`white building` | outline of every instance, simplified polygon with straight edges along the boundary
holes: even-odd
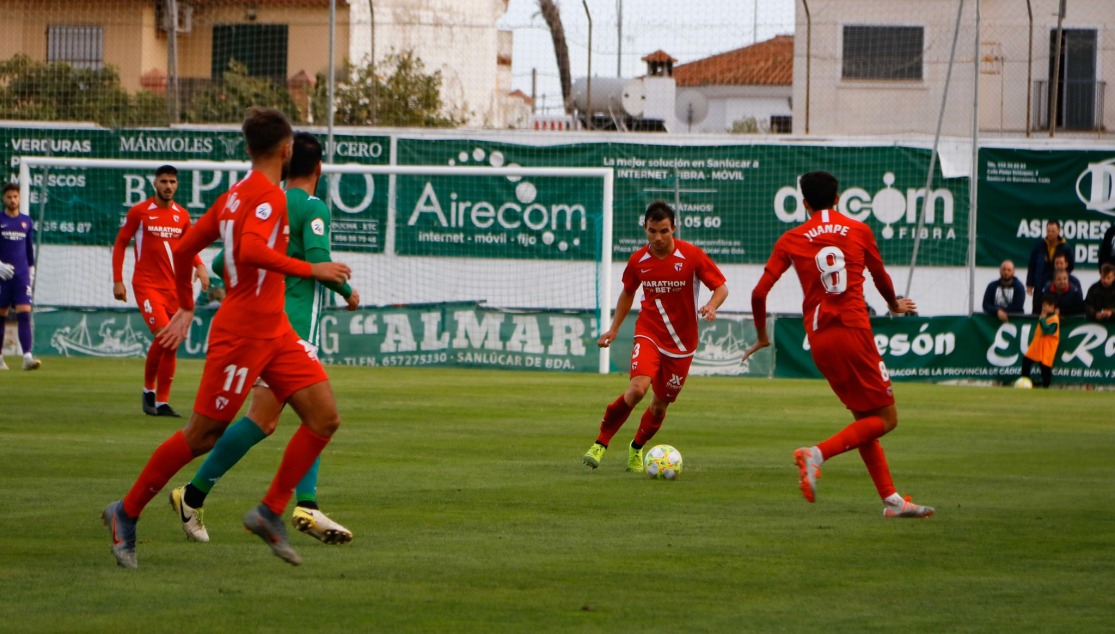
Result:
[[[793,125],[795,134],[842,135],[931,133],[935,130],[948,68],[958,4],[957,0],[796,0],[796,34],[794,45]],[[1048,130],[1059,0],[983,0],[979,39],[979,121],[982,134],[1016,135],[1035,130]],[[1115,70],[1115,3],[1110,0],[1072,0],[1065,15],[1059,87],[1056,93],[1058,129],[1072,134],[1105,132],[1115,121],[1115,99],[1106,99],[1106,80]],[[975,2],[969,2],[963,14],[944,125],[945,135],[970,135],[974,100],[973,79],[976,56]]]
[[[688,88],[703,94],[708,103],[708,115],[702,122],[693,126],[693,132],[721,133],[732,130],[734,124],[753,118],[761,132],[791,132],[794,36],[778,36],[772,39],[674,67],[674,76],[679,91]]]
[[[374,45],[374,58],[381,62],[389,52],[412,50],[424,62],[427,72],[440,70],[443,76],[442,99],[448,111],[466,116],[469,126],[498,128],[525,127],[529,124],[529,105],[522,94],[511,95],[512,32],[499,29],[498,22],[507,11],[508,0],[376,0],[350,0],[349,59],[355,64],[363,64],[370,58]]]

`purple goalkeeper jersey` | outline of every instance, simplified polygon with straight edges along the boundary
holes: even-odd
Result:
[[[28,216],[20,214],[13,218],[0,210],[0,261],[14,266],[17,276],[29,272],[29,267],[34,265],[33,240],[33,220]]]

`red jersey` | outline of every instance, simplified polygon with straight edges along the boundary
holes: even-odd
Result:
[[[134,251],[135,263],[132,280],[134,286],[173,291],[175,287],[175,280],[173,253],[191,223],[189,214],[174,202],[167,208],[160,207],[152,197],[134,206],[128,211],[125,222],[118,234],[113,251],[113,282],[123,282],[122,274],[126,248],[134,236],[135,242]],[[198,256],[193,262],[195,266],[202,262]]]
[[[644,297],[636,324],[635,337],[648,339],[665,355],[673,357],[688,357],[694,354],[698,341],[698,316],[696,303],[699,290],[698,280],[712,291],[725,283],[725,277],[703,250],[689,243],[675,239],[675,252],[661,259],[651,254],[649,244],[633,253],[622,276],[625,291],[632,294],[642,285]]]
[[[896,300],[891,280],[884,267],[873,232],[866,224],[849,218],[834,210],[825,210],[813,214],[807,222],[784,233],[777,242],[761,278],[752,295],[753,316],[757,327],[765,326],[766,312],[766,297],[771,287],[793,263],[804,292],[803,314],[809,331],[818,331],[836,319],[848,327],[871,329],[863,292],[864,268],[871,272],[877,289],[889,304]]]
[[[180,305],[186,310],[194,307],[193,290],[190,273],[182,271],[181,264],[219,238],[224,243],[226,296],[212,322],[212,329],[251,339],[274,338],[292,328],[285,313],[285,275],[308,278],[312,269],[310,263],[286,257],[289,234],[285,194],[261,173],[252,171],[222,195],[187,234],[175,255],[177,270],[177,290]]]

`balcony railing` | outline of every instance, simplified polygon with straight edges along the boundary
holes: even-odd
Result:
[[[1068,131],[1102,131],[1106,129],[1104,121],[1104,107],[1106,82],[1087,80],[1068,80],[1063,83],[1057,115],[1058,122],[1057,129]],[[1046,80],[1036,80],[1033,87],[1033,107],[1032,130],[1050,130],[1050,82]]]

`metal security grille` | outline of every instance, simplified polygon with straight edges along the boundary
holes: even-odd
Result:
[[[285,84],[287,77],[287,68],[289,29],[287,24],[253,24],[249,25],[213,25],[212,64],[212,79],[221,79],[228,70],[230,60],[246,65],[248,76],[269,78],[281,84]]]
[[[66,62],[75,68],[97,70],[103,68],[103,28],[96,26],[49,26],[48,31],[48,41],[47,62]]]
[[[843,55],[842,78],[847,79],[892,80],[919,80],[923,79],[924,28],[919,26],[874,26],[851,25],[843,27]]]

